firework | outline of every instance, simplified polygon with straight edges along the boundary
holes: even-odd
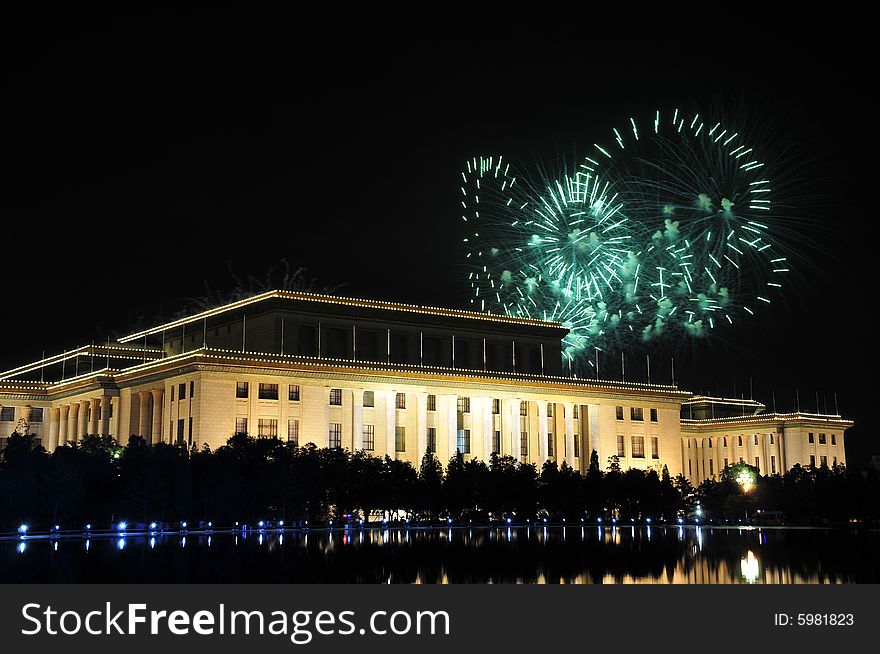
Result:
[[[782,233],[788,224],[773,211],[773,166],[763,161],[739,132],[699,116],[674,110],[665,115],[658,111],[644,125],[631,118],[625,128],[613,129],[614,143],[593,146],[604,173],[613,181],[621,203],[632,224],[641,226],[644,231],[638,252],[643,264],[632,295],[643,321],[639,332],[643,340],[670,338],[682,333],[699,337],[748,315],[753,315],[782,288],[782,278],[789,269],[786,256],[782,254],[773,229],[775,224]]]

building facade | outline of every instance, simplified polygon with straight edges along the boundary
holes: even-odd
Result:
[[[622,468],[667,469],[672,476],[683,473],[696,482],[719,474],[721,461],[757,460],[763,473],[776,464],[779,471],[796,463],[845,463],[842,434],[851,423],[834,416],[754,416],[738,421],[701,414],[698,399],[672,385],[576,379],[562,367],[561,341],[567,331],[560,324],[436,308],[281,291],[273,291],[123,337],[112,343],[87,346],[0,373],[0,437],[27,430],[49,451],[90,434],[113,436],[123,444],[134,434],[152,443],[183,443],[190,447],[221,447],[233,433],[244,432],[259,438],[278,438],[296,445],[336,446],[404,460],[417,466],[428,450],[445,462],[459,450],[466,458],[489,459],[493,453],[540,465],[551,459],[586,473],[594,449],[603,468],[616,455]],[[753,432],[761,437],[759,445],[731,446],[721,458],[723,439]]]

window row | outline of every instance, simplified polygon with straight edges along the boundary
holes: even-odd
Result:
[[[640,435],[631,437],[631,458],[645,458],[645,437]],[[618,433],[617,440],[617,457],[626,457],[625,446],[625,436]],[[651,459],[659,459],[659,437],[651,437]]]
[[[278,400],[279,396],[279,385],[274,383],[258,383],[258,399],[265,400]],[[249,397],[249,382],[237,382],[236,387],[236,398],[245,399]],[[300,401],[300,389],[299,385],[288,385],[288,401]]]
[[[644,410],[640,407],[630,407],[630,420],[642,422],[644,421]],[[658,410],[655,408],[650,408],[649,411],[650,422],[658,423]],[[616,406],[616,420],[624,420],[624,406]]]
[[[191,381],[187,384],[186,382],[171,386],[170,402],[185,400],[187,397],[187,386],[189,386],[189,396],[191,400],[194,396],[194,381]],[[176,392],[176,398],[175,395],[175,390]]]
[[[827,444],[827,438],[825,433],[818,433],[818,444],[823,445]],[[808,432],[808,442],[811,444],[815,444],[815,436],[813,432]],[[836,434],[832,433],[830,436],[830,445],[836,445]]]

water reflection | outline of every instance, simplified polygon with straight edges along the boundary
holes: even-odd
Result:
[[[258,582],[451,583],[610,583],[686,584],[880,582],[880,533],[837,530],[731,528],[675,526],[596,526],[592,535],[583,527],[576,531],[537,523],[531,526],[418,528],[359,527],[356,538],[350,530],[260,532],[249,540],[247,531],[116,536],[112,538],[88,537],[80,547],[71,546],[79,537],[0,542],[0,582]]]

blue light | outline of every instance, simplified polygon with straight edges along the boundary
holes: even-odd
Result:
[[[181,523],[182,528],[187,528],[187,522],[185,521]]]
[[[282,520],[280,521],[278,522],[280,523],[278,523],[280,527],[283,527],[284,525],[284,521]],[[209,525],[210,527],[210,522]]]
[[[598,519],[597,517],[597,522],[600,523],[602,523],[603,520],[600,516]]]
[[[18,529],[18,533],[23,534],[21,535],[26,535],[26,534],[28,530],[28,525],[26,524],[21,524]]]
[[[86,530],[90,530],[92,529],[92,525],[89,523],[85,525]]]
[[[120,538],[119,537],[117,544],[117,548],[122,551],[125,547],[126,542],[124,537]]]
[[[258,522],[258,526],[261,528],[265,527],[264,526],[264,520],[263,522],[262,520]]]
[[[452,519],[453,518],[449,517],[448,516],[447,521],[450,525],[452,523]]]
[[[683,520],[680,516],[678,519],[678,523],[681,524],[683,523]]]
[[[586,521],[584,520],[586,519],[582,518],[579,520],[583,523]]]
[[[213,524],[210,520],[208,523],[208,527],[210,528],[213,527]]]
[[[616,518],[612,518],[612,523],[615,524],[616,524]]]
[[[157,527],[157,523],[153,522],[150,523],[150,528],[151,530],[155,530]]]
[[[650,517],[646,519],[647,524],[648,523],[651,523],[651,519]]]
[[[510,517],[508,517],[506,521],[509,525],[512,521]]]
[[[125,531],[127,527],[127,523],[123,521],[122,521],[118,523],[118,531],[123,532],[121,531]]]
[[[546,523],[547,523],[547,518],[545,518],[547,517],[543,518],[543,522]]]
[[[58,525],[54,525],[53,529],[54,531],[58,531],[60,530],[60,526]]]

